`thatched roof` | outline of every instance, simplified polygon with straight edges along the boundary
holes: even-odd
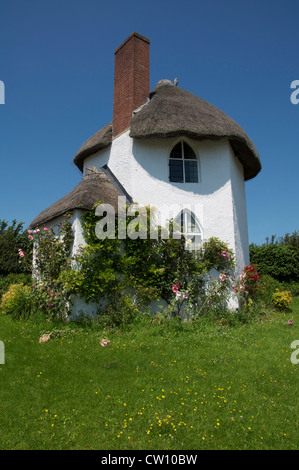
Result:
[[[241,162],[244,168],[244,176],[245,180],[252,178],[261,170],[261,164],[258,153],[253,143],[244,131],[238,124],[219,109],[191,93],[179,87],[174,85],[168,80],[161,80],[150,94],[150,102],[134,115],[131,121],[130,134],[131,138],[167,137],[183,135],[196,139],[213,139],[228,138],[235,153]]]
[[[111,122],[97,132],[84,143],[79,150],[74,158],[74,162],[81,171],[83,171],[83,164],[84,160],[87,156],[100,150],[110,145],[112,141],[112,122]]]
[[[134,113],[130,124],[130,137],[138,139],[156,137],[188,136],[194,139],[218,139],[227,138],[230,142],[233,149],[243,166],[245,180],[253,178],[261,169],[261,162],[256,148],[244,130],[233,120],[219,109],[193,94],[173,84],[168,80],[161,80],[150,94],[150,101]],[[111,144],[112,140],[112,123],[109,124],[92,136],[81,148],[75,157],[74,162],[82,172],[84,159],[89,155]]]
[[[31,222],[29,229],[38,225],[42,225],[74,209],[82,209],[89,210],[93,208],[94,204],[98,201],[112,205],[116,214],[118,210],[118,196],[125,196],[129,204],[133,201],[107,166],[99,169],[95,167],[87,167],[85,175],[73,190],[43,211]]]

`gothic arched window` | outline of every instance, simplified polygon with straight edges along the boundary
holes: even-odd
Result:
[[[198,163],[196,155],[192,148],[184,141],[179,141],[173,148],[170,153],[169,164],[169,178],[170,182],[198,183]]]
[[[202,239],[202,232],[200,227],[193,212],[192,212],[184,208],[176,218],[175,221],[181,234],[185,239],[185,248],[191,251],[199,249],[201,245]]]

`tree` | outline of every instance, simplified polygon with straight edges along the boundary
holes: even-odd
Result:
[[[249,248],[250,250],[250,262],[256,266],[260,274],[267,274],[280,281],[299,281],[299,232],[297,230],[292,234],[287,234],[278,238],[275,234],[269,239],[267,236],[266,243],[261,245],[251,244]]]
[[[282,237],[281,236],[278,240],[278,243],[281,244],[291,246],[298,252],[299,252],[299,231],[295,231],[291,234],[287,233]]]
[[[19,263],[20,258],[19,256],[18,249],[20,248],[27,253],[31,251],[30,243],[29,243],[27,231],[24,231],[23,227],[24,223],[13,220],[11,225],[6,221],[0,219],[0,275],[7,275],[11,273],[23,273],[27,271],[23,264]]]

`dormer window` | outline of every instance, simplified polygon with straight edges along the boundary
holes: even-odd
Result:
[[[198,163],[196,155],[192,148],[184,141],[181,141],[174,146],[170,153],[169,166],[169,178],[170,182],[189,183],[198,183]]]

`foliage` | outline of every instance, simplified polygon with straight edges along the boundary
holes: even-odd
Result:
[[[24,249],[18,249],[21,260],[23,264],[32,270],[32,283],[31,287],[32,303],[31,302],[32,311],[38,311],[43,313],[53,319],[66,319],[68,314],[70,303],[70,292],[59,279],[61,272],[66,272],[71,269],[71,256],[73,236],[72,227],[69,221],[69,214],[67,214],[64,221],[58,227],[56,232],[53,228],[44,227],[32,230],[28,230],[28,239],[32,245],[27,254]],[[33,249],[34,253],[34,259],[33,264],[30,254]]]
[[[8,290],[11,284],[19,284],[21,283],[25,285],[31,285],[32,283],[32,278],[31,274],[27,273],[12,273],[5,276],[1,276],[0,279],[0,299],[3,294]]]
[[[26,318],[30,315],[32,308],[33,302],[32,291],[30,286],[26,285],[20,284],[11,284],[8,289],[6,293],[2,297],[0,307],[1,311],[5,314],[10,315],[14,318],[18,319],[22,319]]]
[[[62,285],[58,285],[53,282],[50,287],[49,282],[39,281],[34,284],[31,287],[32,296],[33,300],[32,305],[32,312],[38,312],[46,316],[50,320],[67,320],[69,312],[70,301],[69,297],[69,293]]]
[[[19,263],[18,249],[21,246],[27,251],[29,256],[31,256],[30,245],[26,233],[23,229],[23,222],[18,223],[15,219],[10,226],[6,220],[0,220],[0,274],[5,276],[11,273],[17,273],[30,272],[29,267]]]
[[[299,296],[299,281],[290,281],[286,282],[284,280],[281,284],[285,290],[287,290],[291,291],[293,297],[298,296]]]
[[[277,309],[286,311],[289,310],[293,299],[292,300],[292,295],[290,291],[280,291],[277,289],[274,293],[272,297],[272,300],[273,304]]]
[[[140,315],[140,311],[137,305],[135,304],[133,299],[128,295],[117,295],[111,302],[106,305],[103,309],[98,312],[98,318],[99,324],[106,328],[110,328],[122,326],[126,325],[130,323]]]
[[[106,306],[99,308],[98,315],[101,322],[111,326],[125,324],[155,300],[163,300],[168,304],[163,313],[169,317],[179,317],[183,319],[196,319],[212,313],[227,311],[227,302],[234,292],[240,298],[242,308],[252,312],[252,298],[261,294],[260,277],[254,264],[246,266],[238,279],[234,280],[235,263],[234,254],[225,243],[214,237],[204,241],[200,249],[194,252],[188,250],[188,240],[174,237],[175,227],[171,220],[167,238],[163,227],[156,228],[155,236],[150,236],[153,232],[149,208],[136,208],[134,216],[130,211],[125,221],[125,228],[131,236],[118,240],[119,222],[116,217],[114,237],[101,239],[97,237],[96,229],[99,219],[94,210],[87,211],[81,219],[84,232],[85,245],[78,248],[77,253],[72,256],[71,249],[73,237],[71,225],[68,220],[60,226],[58,231],[45,227],[29,231],[28,238],[34,243],[35,261],[33,268],[34,282],[32,288],[35,308],[46,314],[48,318],[67,318],[71,295],[76,295],[88,302],[102,303]],[[31,261],[23,249],[19,249],[19,255],[23,262]],[[146,215],[145,219],[135,219],[142,209]],[[213,268],[217,272],[212,276]],[[140,237],[141,231],[146,236]]]
[[[139,284],[148,289],[149,294],[152,294],[152,299],[157,298],[161,298],[169,303],[172,297],[171,287],[172,283],[179,279],[182,285],[187,285],[189,280],[195,274],[199,275],[204,273],[204,268],[196,258],[188,251],[184,247],[184,239],[179,240],[175,239],[170,235],[169,239],[164,240],[160,238],[157,240],[148,239],[144,240],[139,239],[135,240],[127,239],[125,242],[125,255],[123,272],[126,286],[137,287]]]
[[[283,286],[280,282],[269,275],[265,274],[260,276],[260,281],[255,292],[254,299],[261,304],[266,306],[270,306],[272,302],[272,297],[276,289],[277,290],[283,290]]]
[[[139,233],[142,229],[147,236],[143,238],[137,237],[131,231],[131,236],[121,240],[117,239],[118,229],[118,220],[116,224],[115,238],[109,238],[101,239],[97,238],[95,229],[98,219],[93,211],[87,212],[82,218],[82,222],[86,243],[73,258],[73,268],[61,272],[59,279],[63,284],[65,288],[88,301],[108,300],[108,305],[104,311],[100,309],[99,316],[107,318],[107,312],[114,318],[113,323],[123,323],[123,316],[130,318],[130,314],[126,316],[122,302],[128,306],[130,297],[132,306],[127,311],[134,311],[135,307],[143,308],[154,300],[161,299],[167,302],[170,315],[186,315],[190,316],[196,310],[203,309],[203,304],[207,306],[212,303],[205,301],[206,293],[206,280],[208,271],[213,267],[223,270],[222,276],[228,276],[234,271],[234,259],[232,251],[228,249],[227,245],[216,238],[212,238],[204,243],[201,249],[196,255],[187,249],[185,238],[176,239],[173,235],[174,231],[171,223],[168,238],[162,237],[163,229],[159,226],[155,237],[149,237],[152,229],[148,210],[146,210],[146,226],[142,227],[142,221],[135,225],[135,231]],[[189,299],[183,313],[177,301],[182,292],[178,292],[174,300],[171,285],[178,282],[187,293],[183,300]],[[213,287],[209,295],[219,302],[219,293]],[[133,216],[129,215],[126,220],[126,229],[132,226]],[[217,281],[222,292],[227,284]],[[120,316],[118,321],[115,316]]]
[[[178,316],[184,319],[195,320],[204,316],[208,313],[212,314],[219,310],[223,311],[227,311],[227,307],[226,303],[231,291],[229,277],[221,273],[218,279],[211,276],[205,276],[202,282],[198,285],[196,278],[190,281],[188,285],[189,290],[181,291],[179,282],[171,287],[174,295],[172,300],[163,312],[170,316]]]
[[[199,256],[202,258],[205,265],[207,271],[213,268],[221,272],[228,274],[232,274],[235,267],[235,261],[233,251],[226,246],[228,245],[215,237],[211,237],[210,239],[204,242],[199,252]]]
[[[241,293],[247,298],[250,294],[254,294],[259,284],[259,281],[260,277],[254,265],[246,265],[241,273],[239,279],[233,287],[233,290],[236,292]]]
[[[273,235],[269,238],[268,236],[266,239],[266,245],[272,244],[285,245],[292,246],[298,253],[299,249],[299,230],[298,232],[297,230],[292,233],[287,233],[283,236],[277,237],[277,235]]]
[[[262,245],[250,244],[250,257],[251,263],[255,264],[261,274],[267,274],[280,281],[281,282],[299,281],[299,232],[294,232],[292,235],[288,234],[278,239],[273,235],[270,244],[268,239],[268,242]]]
[[[93,301],[97,301],[104,297],[112,299],[114,294],[120,290],[122,284],[117,272],[117,267],[121,265],[121,255],[119,249],[119,244],[109,240],[100,240],[95,246],[89,245],[79,248],[79,252],[73,257],[74,261],[72,269],[66,269],[60,273],[59,280],[67,290],[83,298],[88,302]]]
[[[53,228],[43,227],[42,229],[28,230],[28,239],[32,241],[34,248],[34,256],[33,273],[40,279],[45,282],[47,282],[51,285],[57,283],[61,270],[70,268],[70,259],[72,248],[73,237],[71,223],[68,221],[69,215],[67,215],[66,220],[59,225],[56,232]]]
[[[97,301],[104,297],[111,299],[121,288],[121,282],[117,273],[117,267],[122,265],[122,256],[120,250],[120,241],[116,239],[109,239],[101,240],[96,237],[95,231],[95,227],[97,220],[93,211],[87,211],[82,219],[84,234],[86,245],[79,247],[77,254],[73,256],[71,269],[62,269],[59,279],[66,289],[70,290],[73,294],[81,296],[86,302]]]

